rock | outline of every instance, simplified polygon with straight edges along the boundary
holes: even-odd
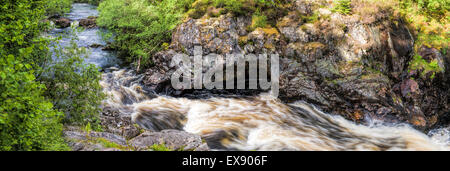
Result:
[[[443,71],[445,72],[447,68],[445,66],[445,60],[443,56],[438,50],[434,48],[430,48],[426,46],[423,45],[419,50],[419,55],[428,62],[433,62],[431,61],[436,60],[439,68]]]
[[[100,116],[101,123],[104,127],[104,131],[122,136],[127,139],[130,139],[140,134],[141,130],[137,125],[133,124],[131,120],[131,116],[128,114],[123,114],[116,110],[109,108],[104,108],[101,117]]]
[[[160,132],[145,132],[129,141],[131,145],[140,149],[145,150],[149,147],[155,144],[163,144],[171,149],[176,150],[183,150],[188,151],[193,150],[204,151],[209,150],[205,142],[203,144],[201,137],[197,135],[181,131],[175,130],[164,130]]]
[[[103,46],[102,50],[107,51],[112,51],[117,49],[114,47],[113,46],[110,42],[106,42],[108,43],[104,46]]]
[[[257,28],[252,32],[248,34],[248,40],[253,42],[253,46],[254,46],[256,51],[253,52],[257,53],[266,53],[275,52],[277,47],[279,47],[280,35],[277,29],[275,28]]]
[[[196,151],[209,151],[210,149],[206,143],[205,143],[201,145],[194,150]]]
[[[107,147],[107,145],[112,145],[116,147],[114,150],[123,150],[117,148],[126,147],[127,145],[125,138],[122,137],[114,134],[103,132],[91,132],[88,134],[85,132],[80,130],[76,131],[67,131],[67,130],[63,132],[64,137],[69,141],[68,145],[70,146],[73,151],[111,151],[113,147]]]
[[[155,66],[147,70],[144,82],[148,87],[152,87],[156,92],[176,96],[188,96],[203,97],[193,93],[198,91],[180,90],[176,91],[171,89],[170,76],[177,69],[169,64],[176,53],[184,53],[192,57],[195,46],[201,46],[203,56],[210,54],[226,55],[227,53],[248,54],[274,53],[280,55],[280,99],[286,102],[297,100],[303,100],[316,105],[326,112],[339,114],[348,119],[363,123],[366,116],[394,122],[409,122],[419,127],[430,128],[440,121],[443,116],[450,111],[449,98],[449,74],[443,74],[449,70],[448,64],[450,57],[441,55],[437,49],[426,47],[419,48],[419,53],[428,63],[435,61],[442,71],[433,75],[432,71],[422,79],[420,75],[423,69],[410,70],[409,67],[414,50],[414,39],[405,23],[401,18],[389,17],[390,13],[385,9],[383,14],[370,19],[361,20],[363,16],[356,13],[351,15],[344,15],[328,10],[331,5],[324,0],[296,0],[292,5],[288,14],[277,19],[275,27],[258,28],[249,31],[251,20],[243,17],[236,17],[228,15],[222,15],[218,17],[195,19],[189,19],[179,25],[173,34],[172,43],[167,50],[157,53],[154,58]],[[319,11],[317,19],[304,18],[313,16],[312,11]],[[223,92],[221,91],[205,90],[206,93]]]
[[[79,26],[81,26],[85,28],[92,28],[97,27],[96,22],[97,17],[89,16],[91,17],[89,17],[85,19],[81,19],[79,22]]]
[[[62,16],[61,18],[55,19],[54,20],[55,25],[61,28],[65,28],[70,27],[71,23],[71,21],[67,18],[63,18]]]
[[[103,45],[99,44],[93,44],[88,47],[93,48],[105,47]]]
[[[300,14],[305,15],[311,14],[314,10],[316,10],[318,6],[326,6],[332,3],[330,3],[325,0],[294,0],[293,3],[293,8],[300,13]]]
[[[404,97],[408,97],[413,95],[410,94],[416,94],[420,93],[418,92],[419,90],[419,86],[417,82],[413,80],[409,79],[404,81],[403,81],[401,85],[401,92],[403,96]]]
[[[248,19],[242,17],[234,18],[224,15],[215,18],[199,19],[191,19],[179,25],[173,34],[171,47],[175,50],[180,51],[184,51],[189,55],[193,55],[194,47],[196,45],[203,45],[203,54],[215,53],[220,54],[231,53],[240,51],[240,47],[238,45],[238,40],[240,35],[246,34],[246,28],[245,26],[252,22]]]

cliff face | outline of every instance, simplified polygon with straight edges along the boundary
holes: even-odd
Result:
[[[369,16],[357,13],[346,15],[330,11],[331,5],[325,1],[315,1],[297,0],[289,8],[287,15],[277,19],[275,25],[262,28],[250,29],[252,22],[251,17],[237,17],[230,14],[226,14],[215,17],[205,16],[199,19],[188,18],[174,30],[171,44],[168,49],[159,53],[153,58],[155,65],[146,72],[145,83],[160,92],[165,92],[171,95],[186,95],[193,92],[188,90],[182,91],[170,90],[170,76],[177,69],[170,66],[171,59],[177,53],[184,53],[192,57],[195,46],[202,46],[203,55],[214,53],[222,55],[229,53],[238,53],[243,54],[278,53],[280,57],[280,99],[286,101],[303,100],[316,105],[325,111],[341,115],[349,119],[359,122],[364,122],[366,118],[375,118],[390,122],[408,122],[420,129],[426,129],[434,127],[439,124],[447,124],[446,116],[450,110],[449,102],[448,55],[444,55],[434,48],[423,46],[417,50],[421,58],[414,57],[414,37],[403,19],[394,15],[390,10],[379,10],[377,15]]]

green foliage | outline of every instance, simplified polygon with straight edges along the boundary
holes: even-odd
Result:
[[[319,21],[319,14],[316,12],[308,16],[301,16],[302,20],[306,23],[313,23],[317,21]],[[343,26],[346,27],[346,25]]]
[[[243,0],[214,0],[213,4],[214,4],[215,7],[222,8],[226,9],[226,10],[235,14],[241,15],[245,14],[246,10],[243,8],[245,7],[249,9],[248,6],[243,6],[246,5]]]
[[[276,18],[281,13],[285,13],[283,5],[287,4],[291,1],[285,0],[196,0],[192,5],[193,8],[188,12],[188,15],[193,18],[199,18],[203,16],[206,12],[209,7],[213,7],[223,9],[222,13],[231,13],[238,16],[252,16],[256,11],[260,12],[268,17],[266,18],[272,19]]]
[[[45,10],[46,0],[4,0],[0,2],[0,27],[0,150],[69,150],[62,137],[62,124],[59,123],[62,113],[53,109],[53,104],[43,96],[46,87],[35,80],[35,71],[37,68],[36,61],[42,60],[41,55],[46,53],[47,49],[47,40],[39,37],[41,27],[38,22],[44,18]]]
[[[431,73],[433,73],[432,74],[431,78],[433,79],[436,73],[442,72],[443,70],[443,69],[439,67],[437,59],[430,62],[428,62],[419,55],[415,55],[413,59],[410,63],[409,68],[411,70],[420,70],[421,72],[421,77],[424,77],[426,74]]]
[[[446,0],[443,1],[439,0],[406,0],[401,2],[400,0],[399,11],[403,14],[407,20],[415,30],[416,37],[416,49],[424,45],[442,50],[449,47],[450,41],[450,29],[448,26],[450,20],[449,13],[450,5],[450,1]]]
[[[194,0],[163,0],[159,1],[137,0],[132,1],[124,0],[105,0],[98,7],[100,14],[97,21],[99,26],[105,27],[116,33],[114,45],[120,50],[127,52],[129,55],[126,59],[127,62],[134,62],[136,67],[145,67],[151,65],[151,56],[165,47],[162,45],[171,41],[171,37],[172,31],[181,20],[184,14],[191,5]]]
[[[112,148],[122,150],[132,150],[134,149],[128,146],[124,146],[108,140],[103,138],[96,138],[94,141],[94,143],[100,143],[103,147],[108,148]]]
[[[261,28],[263,28],[267,26],[268,24],[267,17],[264,15],[259,14],[261,13],[255,13],[252,17],[252,24],[250,26],[250,30],[253,30],[260,27]]]
[[[99,124],[99,115],[101,111],[100,105],[105,96],[99,83],[101,76],[99,68],[92,64],[87,64],[84,60],[89,54],[85,48],[79,48],[73,39],[68,47],[55,47],[53,60],[47,66],[43,66],[42,72],[40,75],[39,80],[46,85],[47,89],[45,96],[52,100],[55,108],[65,113],[66,115],[64,122],[74,124],[86,124],[90,123],[95,124]]]
[[[168,147],[163,143],[160,144],[154,144],[148,148],[150,149],[148,150],[157,151],[172,151],[174,150]]]
[[[351,0],[338,0],[336,5],[335,6],[332,10],[332,12],[337,12],[343,14],[350,14],[352,11],[351,4]]]
[[[88,3],[92,5],[98,5],[104,0],[76,0],[73,2],[80,3]]]
[[[70,11],[71,5],[73,0],[48,0],[48,3],[46,3],[47,8],[46,13],[46,14],[50,16],[53,15],[62,15]]]
[[[449,17],[445,15],[447,14],[450,9],[450,1],[446,0],[404,0],[400,2],[403,7],[417,6],[420,9],[422,14],[426,14],[435,18]]]

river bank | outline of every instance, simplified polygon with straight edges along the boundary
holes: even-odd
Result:
[[[287,15],[279,20],[283,21],[275,28],[256,29],[250,32],[246,28],[253,22],[247,18],[222,15],[215,17],[195,19],[191,18],[176,27],[170,46],[153,57],[155,66],[151,67],[143,74],[138,74],[134,70],[118,66],[116,61],[107,59],[115,55],[92,45],[106,46],[98,34],[99,28],[89,28],[77,35],[80,41],[79,46],[91,47],[94,55],[86,60],[104,68],[101,84],[107,97],[103,104],[103,112],[100,116],[104,132],[93,132],[74,127],[65,127],[65,137],[71,141],[70,146],[75,150],[145,150],[158,148],[153,145],[163,144],[178,150],[206,150],[210,148],[217,150],[446,150],[447,141],[445,128],[431,131],[432,139],[414,128],[427,132],[438,122],[434,119],[445,114],[448,105],[445,91],[446,75],[436,75],[433,84],[439,82],[438,86],[429,86],[429,75],[424,79],[412,79],[418,72],[405,75],[405,67],[409,61],[408,56],[413,50],[413,37],[405,26],[395,26],[383,17],[369,24],[354,20],[353,16],[346,16],[323,9],[319,9],[321,16],[329,16],[330,20],[317,20],[323,24],[327,22],[325,26],[302,21],[295,15]],[[182,52],[193,55],[194,40],[205,48],[203,54],[216,53],[223,54],[234,51],[245,53],[260,52],[276,52],[285,56],[281,60],[281,98],[275,99],[261,95],[252,94],[236,98],[221,97],[221,93],[188,91],[182,92],[173,91],[167,81],[174,69],[167,65],[176,52]],[[75,3],[69,18],[75,22],[96,15],[95,7]],[[427,49],[429,60],[442,61],[438,64],[445,66],[444,57],[435,51]],[[380,59],[380,56],[391,57],[390,61],[379,66],[374,64],[386,62],[388,58]],[[437,103],[435,105],[419,100],[424,98]],[[299,4],[294,7],[301,11],[306,4]],[[366,59],[373,59],[374,63],[364,63]],[[343,40],[345,44],[336,44],[336,40]],[[319,32],[324,29],[331,29],[331,32]],[[334,27],[344,23],[347,27]],[[327,114],[320,111],[326,111],[333,114]],[[413,126],[402,124],[407,122]]]
[[[176,130],[168,130],[161,132],[152,132],[146,131],[135,124],[131,122],[130,112],[111,110],[111,108],[117,108],[117,106],[108,105],[108,101],[114,100],[110,91],[128,92],[126,90],[131,88],[125,86],[131,82],[139,85],[141,82],[138,75],[132,70],[128,69],[120,69],[122,64],[114,51],[107,48],[108,42],[103,39],[102,35],[106,34],[106,30],[97,27],[94,19],[99,15],[95,6],[83,3],[73,3],[71,12],[63,16],[50,17],[57,26],[53,30],[49,31],[49,35],[55,37],[61,36],[63,38],[57,42],[59,47],[68,47],[74,38],[79,48],[87,48],[90,52],[85,61],[87,63],[96,65],[104,72],[102,84],[105,94],[109,95],[104,103],[103,110],[100,116],[101,124],[103,132],[94,132],[92,128],[66,125],[64,128],[64,136],[72,150],[79,151],[99,151],[124,150],[209,150],[208,146],[204,144],[199,136]],[[110,80],[111,74],[114,74],[118,69],[121,74],[119,80]],[[84,27],[80,32],[75,30],[80,27]],[[132,97],[129,94],[122,98]],[[75,31],[76,34],[70,34]],[[137,87],[130,87],[135,89]]]

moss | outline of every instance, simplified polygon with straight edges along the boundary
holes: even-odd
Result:
[[[351,1],[352,0],[338,0],[336,4],[335,3],[335,7],[332,10],[332,12],[337,12],[343,14],[350,14],[352,12]]]
[[[248,36],[242,36],[240,37],[239,38],[239,44],[241,47],[245,46],[248,42]]]
[[[269,28],[258,28],[262,30],[260,31],[263,31],[266,35],[270,36],[275,35],[279,35],[279,33],[277,29],[272,27],[267,27]]]
[[[281,19],[281,20],[277,22],[276,26],[280,28],[283,27],[291,26],[291,25],[293,21],[292,19],[288,17],[285,17]]]
[[[222,14],[230,13],[236,16],[251,16],[256,13],[258,13],[262,16],[265,16],[271,23],[276,21],[279,17],[284,16],[287,11],[286,9],[289,7],[289,1],[285,0],[277,0],[277,2],[272,1],[260,0],[196,0],[192,5],[192,9],[188,11],[188,16],[196,19],[200,18],[206,14],[212,17],[218,16]]]
[[[412,70],[417,70],[421,71],[420,75],[423,79],[428,73],[432,73],[431,78],[431,79],[435,79],[434,78],[437,72],[438,73],[443,72],[443,69],[439,67],[438,63],[439,62],[435,59],[430,62],[428,62],[419,55],[415,55],[410,63],[409,68],[410,72]]]
[[[107,148],[113,148],[123,150],[128,150],[131,149],[127,146],[120,145],[114,142],[112,142],[103,138],[96,138],[94,142],[99,143],[104,147]]]
[[[275,46],[273,44],[269,43],[265,43],[264,46],[266,49],[275,49]]]
[[[300,29],[305,32],[307,32],[309,30],[308,25],[309,24],[304,24],[300,26]]]
[[[153,145],[148,147],[149,150],[154,151],[175,151],[169,147],[166,146],[165,143],[160,143],[162,144],[153,144]]]
[[[169,49],[169,43],[165,42],[162,44],[162,48],[165,50]]]
[[[211,1],[209,0],[196,0],[192,5],[192,9],[190,9],[187,13],[188,16],[195,19],[201,18],[207,12],[208,8],[211,4]]]
[[[207,11],[208,16],[213,17],[218,17],[222,14],[224,14],[225,10],[226,9],[221,8],[211,7],[209,7]]]
[[[326,85],[333,86],[337,86],[338,84],[338,80],[336,79],[325,78],[324,81],[328,84]]]
[[[314,23],[318,21],[319,21],[320,18],[318,13],[316,12],[311,15],[302,15],[301,18],[304,23]]]
[[[322,49],[326,47],[325,45],[319,42],[310,42],[306,44],[305,45],[304,49],[308,51],[315,51],[317,49]]]
[[[251,31],[255,30],[257,28],[263,28],[267,27],[268,23],[267,25],[267,17],[263,15],[258,14],[254,14],[252,17],[252,22],[249,29]]]

